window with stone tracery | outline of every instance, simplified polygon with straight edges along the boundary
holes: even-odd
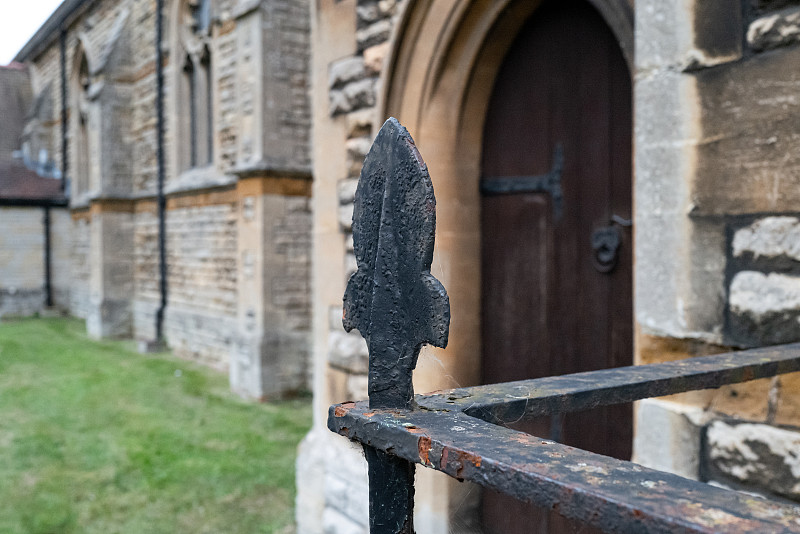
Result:
[[[71,174],[72,181],[71,190],[73,198],[79,199],[88,192],[90,184],[90,152],[89,141],[90,119],[89,99],[90,75],[86,53],[79,48],[80,57],[77,72],[73,79],[72,87],[73,99],[73,109],[74,117],[72,131],[74,138],[74,162]]]
[[[179,172],[213,164],[213,86],[211,26],[211,0],[185,0],[179,14],[179,47],[178,54],[180,70],[178,78],[177,110],[178,116],[178,158]]]

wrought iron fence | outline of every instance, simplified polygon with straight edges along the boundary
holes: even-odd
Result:
[[[370,529],[373,534],[413,533],[414,467],[416,463],[548,509],[608,532],[740,532],[761,533],[800,532],[800,507],[758,498],[574,448],[501,426],[501,422],[571,412],[681,392],[712,388],[800,370],[800,343],[666,363],[619,368],[453,390],[414,396],[411,377],[422,344],[445,347],[449,328],[449,301],[444,287],[430,274],[435,230],[435,199],[428,171],[408,132],[394,119],[386,121],[366,158],[357,190],[353,225],[354,248],[359,269],[349,281],[344,299],[344,327],[359,330],[369,346],[369,401],[330,406],[328,428],[363,444],[368,463]]]

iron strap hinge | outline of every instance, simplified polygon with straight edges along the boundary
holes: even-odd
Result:
[[[563,195],[561,180],[564,161],[563,146],[558,142],[554,148],[552,169],[547,173],[542,175],[504,176],[490,176],[482,178],[480,182],[480,192],[486,195],[495,195],[542,192],[550,194],[553,206],[553,216],[556,221],[560,220],[563,212]]]

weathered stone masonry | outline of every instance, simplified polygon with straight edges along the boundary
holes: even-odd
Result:
[[[212,164],[184,170],[178,163],[179,147],[188,146],[176,127],[180,112],[179,82],[184,74],[180,47],[191,13],[185,0],[164,1],[165,136],[167,213],[168,301],[164,324],[165,338],[176,354],[231,372],[232,388],[246,396],[261,398],[308,388],[310,220],[310,181],[308,78],[308,0],[213,0],[209,4],[210,99]],[[66,33],[67,98],[69,158],[66,166],[72,189],[70,312],[86,319],[91,334],[153,341],[155,334],[155,313],[159,303],[158,219],[156,207],[157,155],[155,4],[152,0],[69,0],[53,16]],[[60,111],[61,96],[58,28],[50,34],[34,37],[21,58],[32,65],[34,92]],[[255,202],[267,205],[258,228],[243,228],[242,215],[253,201],[237,184],[241,180],[263,184]],[[56,164],[62,166],[60,120],[45,124],[46,138]],[[245,279],[260,278],[271,291],[257,294]],[[264,318],[260,327],[250,329],[246,319],[255,313]],[[253,359],[242,376],[240,361],[244,352]],[[252,257],[262,271],[248,278],[243,273],[253,271]],[[253,245],[251,250],[240,250],[243,238]]]
[[[637,2],[636,105],[637,290],[638,356],[643,363],[800,339],[800,308],[796,297],[800,263],[794,258],[797,193],[800,182],[800,160],[796,149],[800,136],[800,76],[794,66],[799,60],[796,2],[701,2],[685,7],[659,2]],[[644,463],[722,485],[796,499],[792,489],[800,480],[792,469],[799,452],[786,444],[796,443],[800,400],[796,375],[640,403],[635,456]],[[785,433],[770,425],[788,425]]]
[[[798,2],[794,0],[727,0],[676,2],[637,0],[630,28],[631,43],[620,43],[628,56],[635,87],[635,318],[637,363],[649,363],[800,339],[796,249],[798,157]],[[467,295],[479,289],[463,282],[477,269],[456,264],[476,257],[462,250],[480,247],[469,234],[474,215],[473,197],[462,189],[472,187],[473,163],[451,160],[465,153],[449,148],[455,142],[480,151],[480,137],[467,131],[469,123],[451,119],[463,113],[486,113],[479,100],[491,91],[493,71],[503,54],[489,38],[505,12],[534,12],[535,2],[412,2],[384,2],[352,0],[320,0],[312,12],[314,61],[314,291],[315,427],[303,443],[298,462],[298,533],[366,532],[367,503],[364,463],[359,450],[327,437],[323,419],[328,404],[366,397],[366,348],[360,338],[342,332],[340,304],[346,278],[355,269],[349,232],[356,179],[375,130],[391,112],[409,127],[428,163],[437,193],[443,277],[454,304],[452,344],[431,369],[417,369],[415,382],[442,383],[442,374],[475,367],[474,354],[458,344],[464,333],[456,301],[474,303]],[[732,487],[796,500],[797,430],[800,426],[800,383],[794,375],[639,404],[635,449],[638,461],[662,469]],[[418,470],[416,522],[424,532],[473,531],[468,515],[477,505],[479,491],[464,494],[422,478]],[[590,0],[605,17],[634,7],[634,2]],[[447,224],[455,216],[464,230]]]

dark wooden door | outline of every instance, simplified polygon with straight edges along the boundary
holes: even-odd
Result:
[[[631,192],[631,81],[627,67],[613,34],[598,13],[585,2],[574,0],[546,1],[525,26],[501,65],[487,112],[484,135],[482,178],[482,289],[483,383],[491,383],[571,373],[632,364],[633,349]],[[509,421],[509,426],[591,451],[623,459],[630,459],[632,435],[632,408],[627,405],[539,420],[520,425]],[[595,532],[587,527],[574,525],[556,515],[487,491],[482,510],[486,533]],[[557,168],[559,146],[564,158],[559,179],[536,179],[531,191],[497,194],[500,182],[513,183],[508,177],[543,175]],[[614,254],[613,239],[619,243]]]

